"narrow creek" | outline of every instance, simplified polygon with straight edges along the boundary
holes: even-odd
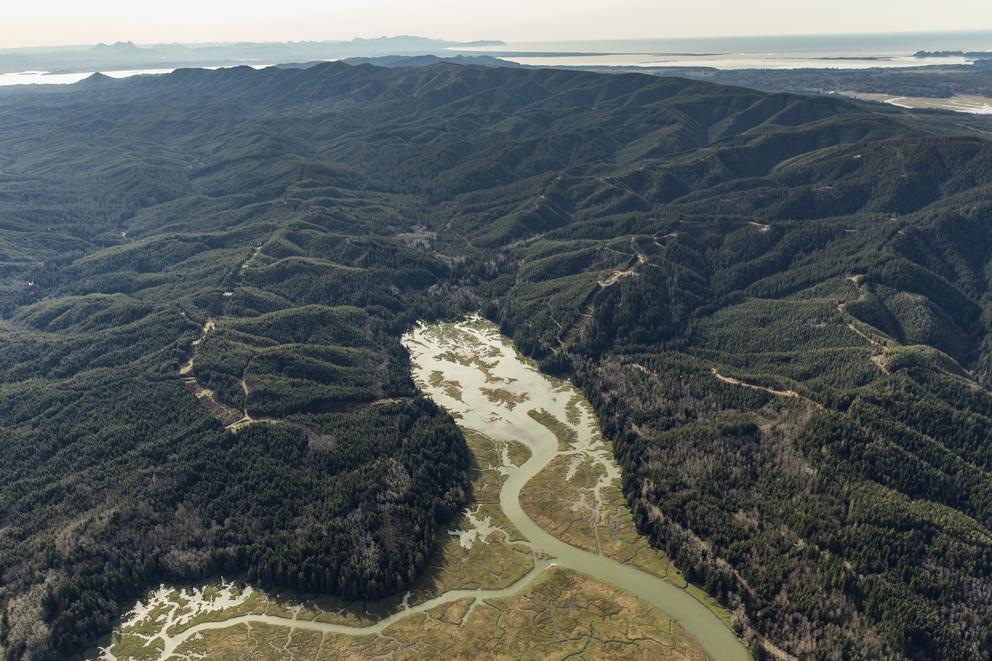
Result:
[[[506,478],[499,493],[499,506],[526,544],[535,550],[534,568],[503,589],[453,589],[413,606],[404,605],[391,615],[365,627],[276,615],[246,614],[198,623],[174,634],[170,628],[217,606],[205,601],[192,609],[174,609],[163,620],[159,631],[142,639],[163,641],[160,658],[181,655],[180,645],[204,632],[240,625],[265,624],[350,636],[381,634],[387,627],[406,617],[464,599],[485,600],[511,596],[522,592],[552,565],[571,569],[628,592],[656,607],[675,620],[709,657],[720,661],[751,658],[746,648],[717,615],[684,589],[635,567],[571,545],[553,536],[530,518],[521,506],[521,489],[556,458],[563,457],[576,466],[580,460],[598,466],[601,477],[590,489],[593,512],[598,517],[602,490],[615,484],[620,472],[608,446],[603,443],[592,407],[571,383],[542,375],[533,362],[523,358],[493,324],[474,316],[457,323],[420,324],[402,338],[410,353],[413,375],[420,389],[452,414],[463,429],[478,432],[497,442],[523,444],[531,453],[527,460],[516,466],[506,461],[501,469]],[[166,604],[164,587],[147,605],[139,603],[124,626],[135,626],[156,605]],[[571,440],[565,445],[553,430],[534,417],[536,412],[566,423]],[[103,648],[103,658],[114,659],[109,649]],[[468,627],[471,608],[463,617]],[[237,606],[237,598],[227,606]]]

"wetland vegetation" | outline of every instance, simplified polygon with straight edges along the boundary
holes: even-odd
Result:
[[[639,587],[637,596],[609,586],[624,580],[623,572],[650,584],[652,574],[682,589],[689,587],[662,552],[651,549],[636,531],[620,490],[619,469],[584,397],[570,384],[543,375],[517,353],[492,324],[476,317],[457,324],[420,325],[405,337],[418,385],[457,417],[473,452],[473,499],[447,542],[439,564],[399,601],[336,605],[319,599],[274,599],[249,587],[224,584],[220,587],[177,591],[165,586],[138,603],[101,653],[102,658],[196,658],[197,653],[324,658],[389,652],[399,659],[454,654],[470,658],[565,657],[578,651],[608,658],[648,652],[662,658],[748,658],[743,645],[734,639],[727,613],[699,591],[668,588],[677,599],[651,585]],[[283,646],[264,646],[279,626],[288,630]],[[593,565],[578,548],[621,562]],[[535,528],[535,521],[552,533],[535,540],[520,531]],[[526,491],[538,480],[538,491],[520,505],[520,483]],[[528,634],[509,625],[521,617],[527,620]],[[570,433],[556,435],[546,426],[549,419]],[[493,399],[494,389],[507,394]]]

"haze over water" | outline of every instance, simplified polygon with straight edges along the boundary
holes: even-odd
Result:
[[[19,85],[42,85],[71,84],[79,82],[93,75],[95,71],[64,73],[51,73],[44,71],[26,71],[11,73],[0,73],[0,87]],[[117,70],[109,69],[99,72],[111,78],[126,78],[138,75],[159,75],[173,72],[176,68],[152,68],[150,69],[135,69]],[[254,68],[259,69],[270,65],[245,64]],[[200,67],[208,69],[217,69],[226,67]]]
[[[979,32],[836,35],[607,40],[509,43],[502,46],[487,46],[458,50],[462,52],[484,53],[522,64],[553,66],[629,66],[712,67],[722,69],[860,68],[895,67],[946,64],[965,64],[971,61],[963,57],[915,58],[913,53],[922,50],[992,51],[992,31]]]
[[[969,32],[745,37],[729,37],[523,42],[473,47],[457,46],[435,52],[439,55],[489,55],[520,64],[542,66],[565,66],[710,67],[720,69],[789,69],[812,68],[856,69],[968,64],[973,60],[962,57],[916,58],[916,51],[992,51],[992,31]],[[44,71],[0,72],[0,86],[34,84],[68,84],[83,80],[95,72],[51,73]],[[115,71],[112,67],[102,70],[107,75],[119,78],[142,74],[170,73],[174,68],[133,68]],[[252,62],[243,62],[256,68],[267,66]],[[387,51],[377,51],[368,55],[386,55]],[[424,53],[399,51],[395,55]],[[364,56],[357,50],[349,56]],[[339,55],[329,56],[325,59],[337,59]],[[207,68],[233,65],[228,63]]]

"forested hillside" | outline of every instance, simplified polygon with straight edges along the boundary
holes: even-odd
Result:
[[[61,91],[0,91],[0,347],[0,641],[8,658],[61,658],[89,646],[152,583],[227,574],[266,584],[363,597],[400,591],[424,570],[445,525],[467,500],[468,451],[451,418],[416,394],[399,337],[417,318],[449,317],[481,309],[547,370],[572,373],[595,404],[623,468],[625,490],[641,529],[689,575],[732,608],[745,636],[761,636],[794,655],[823,658],[983,658],[992,647],[992,302],[992,141],[951,119],[867,108],[835,99],[764,93],[672,78],[452,65],[387,68],[329,63],[306,69],[181,70],[166,76],[113,80],[97,76]]]

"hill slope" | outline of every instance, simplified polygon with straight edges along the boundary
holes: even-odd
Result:
[[[426,566],[438,531],[465,502],[467,452],[450,418],[415,395],[399,336],[414,320],[482,309],[548,370],[571,371],[596,404],[625,472],[625,490],[643,532],[732,609],[742,630],[802,656],[973,658],[992,648],[992,468],[988,275],[992,246],[992,142],[942,119],[873,111],[840,100],[763,93],[678,79],[452,65],[393,69],[330,63],[304,69],[182,70],[166,76],[102,81],[58,92],[8,91],[0,99],[0,431],[6,448],[0,456],[3,643],[10,658],[68,655],[90,643],[134,595],[154,581],[239,571],[262,583],[367,596],[402,589]]]

